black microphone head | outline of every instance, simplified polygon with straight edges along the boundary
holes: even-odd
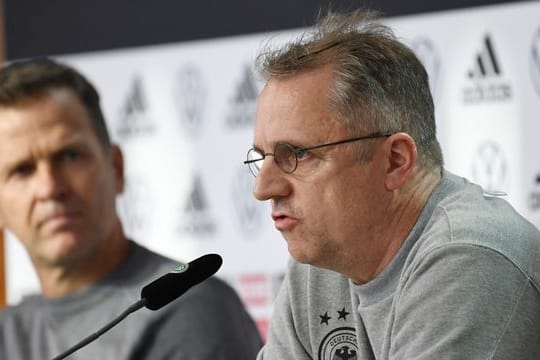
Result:
[[[151,310],[156,310],[166,305],[180,296],[193,286],[203,281],[216,273],[222,264],[222,257],[216,254],[207,254],[196,259],[187,264],[180,265],[177,268],[152,282],[144,287],[141,292],[141,299],[145,299],[145,307]]]

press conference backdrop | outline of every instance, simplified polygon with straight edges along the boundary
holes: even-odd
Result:
[[[252,196],[253,177],[242,163],[251,144],[257,96],[263,84],[254,74],[253,63],[256,54],[266,42],[278,43],[297,37],[301,29],[269,33],[61,56],[57,58],[77,67],[94,82],[102,96],[103,107],[113,139],[122,146],[126,159],[127,187],[118,204],[128,235],[154,250],[180,260],[188,261],[209,251],[223,255],[224,264],[218,275],[230,282],[238,291],[265,335],[274,297],[284,274],[288,255],[284,241],[273,227],[268,204],[258,203]],[[435,101],[438,129],[447,168],[480,184],[490,191],[506,193],[505,198],[538,227],[540,222],[540,2],[524,2],[434,13],[386,18],[385,22],[394,28],[399,38],[412,47],[428,70]],[[7,237],[8,303],[15,304],[24,294],[38,290],[37,281],[24,251],[9,233]]]

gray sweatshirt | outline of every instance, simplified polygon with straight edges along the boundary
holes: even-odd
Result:
[[[321,360],[454,360],[473,359],[540,360],[540,232],[515,212],[505,200],[486,196],[480,187],[445,171],[441,182],[432,193],[418,220],[396,256],[380,275],[366,284],[356,285],[340,274],[291,261],[276,303],[267,344],[259,354],[258,360],[316,359]]]
[[[211,278],[192,288],[180,298],[154,312],[144,308],[130,315],[115,327],[92,343],[69,356],[68,360],[134,360],[138,359],[167,360],[238,360],[253,360],[262,344],[257,329],[234,291],[218,278]],[[40,296],[28,297],[20,304],[0,312],[0,360],[49,360],[96,331],[140,299],[140,289],[156,278],[174,269],[178,264],[133,243],[129,255],[117,269],[105,279],[86,290],[63,298],[47,299]]]

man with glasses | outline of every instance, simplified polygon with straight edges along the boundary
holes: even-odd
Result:
[[[540,232],[510,207],[506,201],[487,194],[478,186],[443,169],[443,160],[435,129],[434,110],[426,72],[411,50],[396,40],[389,28],[375,22],[372,14],[358,11],[347,15],[330,14],[321,20],[314,31],[277,50],[264,52],[258,59],[259,68],[267,82],[259,98],[253,146],[248,152],[246,163],[255,177],[254,196],[261,201],[270,200],[275,227],[283,234],[292,258],[276,303],[267,343],[257,358],[266,360],[307,359],[540,359]]]

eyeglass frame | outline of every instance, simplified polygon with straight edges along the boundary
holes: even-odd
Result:
[[[262,160],[264,161],[267,156],[274,156],[274,160],[280,170],[287,174],[292,174],[298,168],[298,154],[302,152],[308,151],[325,147],[333,146],[362,140],[393,136],[393,133],[383,133],[377,132],[370,134],[357,137],[351,138],[329,143],[325,143],[308,147],[301,148],[285,142],[278,142],[274,147],[274,153],[265,153],[254,147],[251,147],[248,151],[246,157],[248,157],[253,150],[263,157],[258,159],[245,160],[243,163],[247,165],[251,173],[256,177],[260,173],[260,169],[255,165],[250,165]],[[285,171],[275,159],[276,147],[285,145],[290,148],[295,156],[295,165],[291,171]],[[254,172],[253,167],[254,166],[258,169],[257,173]]]

